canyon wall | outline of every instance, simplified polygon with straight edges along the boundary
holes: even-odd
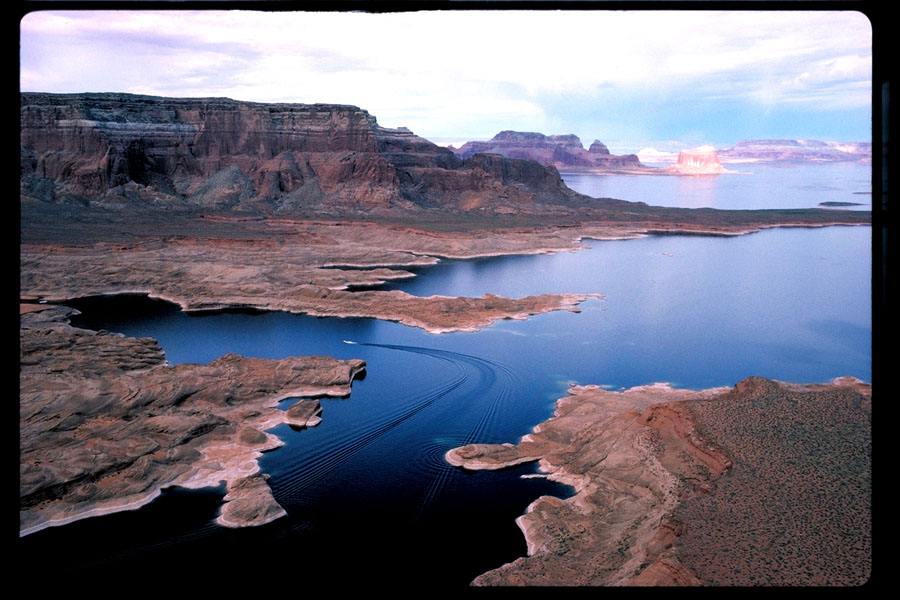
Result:
[[[575,194],[564,186],[557,170],[519,160],[482,157],[461,158],[403,128],[391,129],[379,126],[374,116],[354,106],[324,104],[267,104],[236,101],[224,98],[166,98],[114,93],[92,94],[22,93],[21,98],[21,188],[23,197],[48,202],[63,202],[121,207],[147,205],[171,208],[247,210],[268,213],[367,214],[435,208],[466,211],[482,207],[564,203]]]

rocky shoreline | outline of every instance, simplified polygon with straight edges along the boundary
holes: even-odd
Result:
[[[566,500],[542,496],[516,521],[526,538],[529,555],[477,577],[472,585],[607,585],[862,585],[871,575],[871,386],[852,378],[839,378],[828,384],[791,384],[750,377],[733,387],[690,392],[657,384],[612,393],[596,386],[572,386],[567,397],[559,400],[553,418],[539,425],[517,444],[470,445],[448,451],[446,461],[467,470],[496,469],[536,460],[550,479],[573,486],[576,495]]]
[[[256,461],[263,452],[279,447],[283,442],[265,431],[281,423],[302,427],[317,425],[321,411],[317,399],[301,400],[287,412],[276,408],[282,399],[296,397],[349,396],[352,381],[366,369],[363,360],[342,361],[326,357],[303,357],[278,360],[254,359],[228,354],[206,365],[188,364],[169,366],[155,340],[74,328],[67,322],[74,309],[43,305],[43,310],[29,310],[20,316],[20,536],[90,516],[137,508],[155,499],[163,488],[174,486],[190,488],[216,487],[225,481],[227,492],[218,522],[231,528],[264,524],[286,514],[273,498]]]
[[[592,239],[621,239],[661,232],[736,235],[787,223],[721,224],[583,224],[579,226],[437,231],[407,224],[350,223],[291,219],[187,219],[182,230],[176,217],[166,233],[138,220],[132,228],[110,237],[103,228],[78,227],[83,236],[69,240],[70,230],[26,228],[21,247],[21,331],[22,533],[92,515],[134,508],[150,502],[166,486],[206,487],[228,482],[220,523],[229,527],[265,523],[282,515],[255,463],[259,453],[279,446],[278,440],[262,431],[282,421],[310,427],[319,422],[318,407],[301,404],[289,412],[273,409],[284,393],[248,391],[252,427],[242,429],[210,399],[181,423],[182,415],[163,424],[155,413],[147,447],[118,447],[122,438],[94,451],[104,458],[92,467],[85,455],[52,451],[60,439],[80,442],[102,422],[111,425],[118,417],[100,417],[112,398],[144,398],[143,403],[181,404],[180,395],[194,399],[210,377],[225,387],[220,393],[228,396],[258,375],[259,364],[231,355],[208,365],[167,367],[161,350],[153,340],[134,341],[108,334],[75,329],[65,324],[65,308],[45,304],[98,294],[142,293],[179,303],[186,310],[245,308],[299,312],[321,316],[355,316],[393,320],[434,333],[471,330],[505,318],[521,318],[553,310],[578,310],[578,304],[601,294],[551,294],[515,299],[487,295],[481,298],[417,297],[400,292],[356,288],[415,275],[409,269],[431,265],[443,259],[575,251]],[[350,382],[361,365],[343,367],[342,384],[302,385],[296,396],[348,395]],[[63,394],[77,389],[86,406],[101,401],[91,418],[82,414],[86,408],[63,405]],[[520,521],[535,552],[544,544],[532,516]],[[77,468],[48,466],[47,460],[77,461]],[[519,463],[538,456],[520,449],[514,448]],[[89,377],[78,372],[97,354]],[[48,341],[60,337],[51,347],[33,346],[34,340]],[[264,390],[283,389],[283,383],[266,383]],[[484,461],[467,465],[472,468],[491,468]],[[543,507],[556,501],[543,499],[535,506]],[[188,385],[198,389],[175,393]],[[795,226],[825,225],[799,222]],[[126,422],[123,431],[137,426]]]
[[[21,93],[20,267],[20,536],[81,518],[144,506],[168,486],[227,487],[218,523],[231,528],[264,524],[284,515],[258,468],[257,457],[282,443],[266,431],[281,422],[311,428],[322,418],[317,400],[302,400],[285,412],[276,407],[286,397],[346,396],[364,361],[309,357],[263,360],[228,354],[206,365],[169,365],[156,341],[76,328],[67,323],[72,310],[52,304],[84,296],[139,293],[176,303],[187,311],[250,309],[389,320],[435,333],[476,330],[500,319],[518,319],[555,310],[577,311],[579,303],[602,298],[601,294],[547,294],[522,298],[418,296],[376,288],[441,260],[579,250],[589,239],[622,239],[654,234],[742,235],[766,228],[872,224],[870,212],[818,209],[741,211],[667,208],[579,194],[567,188],[555,167],[489,153],[460,158],[405,129],[382,128],[368,112],[353,106],[248,103],[219,98],[179,99],[123,94],[53,94]],[[557,417],[515,445],[469,447],[452,452],[447,460],[469,468],[494,468],[537,459],[551,478],[576,486],[573,499],[540,498],[519,521],[528,541],[529,556],[478,578],[478,584],[612,585],[724,581],[704,550],[724,547],[719,535],[692,524],[719,509],[695,501],[729,489],[736,496],[774,479],[753,479],[766,449],[757,432],[730,431],[743,398],[761,398],[780,407],[770,414],[815,420],[793,405],[809,390],[749,379],[730,391],[689,392],[653,386],[616,394],[585,386],[560,403]],[[850,405],[856,429],[841,432],[854,451],[864,445],[869,402],[865,386],[842,383],[836,402]],[[809,582],[857,581],[871,559],[867,504],[860,523],[837,522],[853,529],[860,554],[847,579],[809,575]],[[583,167],[637,168],[637,157],[614,157],[597,141]],[[852,507],[870,486],[870,476],[856,469],[853,488],[839,497]],[[702,402],[713,401],[728,410],[704,412]],[[771,536],[788,539],[797,532],[787,526]],[[735,521],[728,534],[733,540],[747,523]],[[743,447],[762,448],[762,454],[744,454]],[[758,395],[774,384],[778,393]]]
[[[409,269],[434,264],[441,260],[579,250],[590,239],[626,239],[665,231],[711,235],[739,235],[773,226],[817,226],[821,223],[698,224],[667,225],[658,221],[641,224],[585,224],[573,227],[538,227],[497,230],[437,231],[403,225],[286,220],[220,222],[192,220],[192,233],[164,234],[136,221],[129,234],[103,241],[86,238],[77,240],[58,239],[59,235],[43,233],[43,239],[23,240],[20,249],[20,292],[22,301],[58,303],[84,296],[136,293],[176,303],[186,312],[244,308],[309,314],[313,316],[373,318],[394,321],[435,333],[476,330],[500,319],[518,319],[555,310],[579,311],[578,304],[592,298],[603,298],[600,292],[589,294],[546,294],[517,298],[488,295],[478,298],[436,296],[418,297],[399,291],[373,290],[381,283],[415,276]]]

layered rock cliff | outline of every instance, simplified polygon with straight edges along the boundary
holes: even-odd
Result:
[[[561,169],[618,170],[644,168],[636,155],[612,155],[605,144],[596,139],[586,151],[577,135],[546,135],[534,132],[502,131],[488,141],[469,141],[457,149],[453,148],[453,153],[462,158],[467,158],[479,153],[499,154],[506,157],[532,160]]]
[[[379,126],[374,116],[354,106],[318,104],[262,104],[219,98],[166,98],[114,93],[92,94],[22,93],[21,98],[21,188],[23,197],[49,202],[72,202],[116,207],[148,205],[172,208],[247,210],[257,212],[348,214],[412,211],[424,209],[463,210],[501,205],[565,204],[575,193],[565,187],[555,169],[522,161],[492,157],[472,157],[465,160],[403,128],[390,129]]]

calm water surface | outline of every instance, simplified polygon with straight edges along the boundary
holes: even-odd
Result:
[[[260,459],[274,494],[289,516],[259,529],[229,530],[212,525],[224,490],[173,491],[139,511],[86,520],[24,537],[24,554],[63,561],[85,571],[140,572],[150,561],[188,570],[195,564],[260,565],[273,555],[319,577],[339,577],[345,571],[358,583],[391,585],[398,580],[429,585],[465,585],[479,573],[525,554],[525,544],[513,520],[540,494],[568,495],[570,489],[533,476],[534,466],[495,472],[469,473],[448,467],[442,456],[450,448],[470,442],[514,442],[552,414],[553,405],[571,383],[598,384],[614,389],[661,381],[695,389],[732,384],[752,374],[788,381],[821,382],[847,374],[871,382],[871,227],[830,227],[771,230],[736,238],[660,236],[624,241],[591,241],[589,249],[571,253],[445,262],[420,270],[418,277],[386,286],[419,295],[444,294],[471,296],[493,293],[516,297],[547,292],[600,292],[606,298],[586,300],[580,313],[556,312],[520,321],[504,320],[479,332],[435,335],[401,325],[368,319],[319,319],[301,315],[235,312],[189,317],[166,303],[124,297],[78,303],[85,313],[80,325],[158,338],[171,363],[210,361],[227,352],[273,358],[314,353],[367,360],[367,373],[347,399],[324,399],[321,425],[301,432],[284,425],[273,431],[288,443]]]
[[[692,208],[708,207],[724,209],[799,208],[816,208],[822,202],[842,202],[857,203],[862,206],[842,207],[850,209],[871,210],[871,164],[846,162],[842,163],[813,163],[781,164],[763,163],[725,164],[725,168],[738,173],[703,176],[657,176],[562,174],[563,180],[572,189],[593,197],[605,197],[644,202],[651,205]]]

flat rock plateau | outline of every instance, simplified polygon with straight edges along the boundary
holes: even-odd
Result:
[[[221,98],[165,98],[124,94],[21,94],[20,261],[20,534],[147,503],[168,486],[204,487],[227,482],[219,523],[226,526],[261,525],[281,515],[255,459],[281,443],[266,430],[281,422],[313,427],[322,416],[315,397],[347,394],[363,362],[298,356],[275,361],[226,355],[206,365],[168,365],[157,341],[71,327],[66,300],[95,295],[138,293],[175,302],[188,312],[248,308],[330,316],[387,319],[435,333],[476,330],[500,319],[519,319],[553,310],[574,310],[602,294],[550,294],[517,298],[418,297],[377,287],[441,260],[579,250],[588,239],[619,239],[658,233],[740,235],[769,227],[871,224],[869,212],[826,209],[736,211],[668,208],[578,194],[565,186],[556,167],[486,152],[460,157],[406,130],[381,128],[373,116],[355,106],[248,103]],[[573,390],[573,398],[603,398],[603,402],[560,403],[594,413],[596,425],[558,432],[548,424],[517,446],[458,451],[471,468],[532,459],[580,491],[572,500],[540,499],[522,519],[531,556],[480,577],[478,583],[739,583],[762,573],[740,566],[743,553],[762,548],[771,560],[798,561],[810,550],[804,541],[780,546],[801,524],[776,521],[784,529],[761,531],[754,540],[738,536],[745,519],[766,519],[743,510],[780,507],[803,490],[801,476],[777,502],[766,495],[791,464],[757,429],[735,427],[741,389],[772,386],[782,390],[759,405],[759,420],[786,410],[796,427],[816,422],[799,397],[841,397],[861,429],[869,402],[857,385],[812,392],[753,380],[727,392],[634,391],[614,396],[596,389]],[[828,551],[804,581],[855,581],[866,572],[867,512],[851,525],[842,513],[826,513],[859,549],[859,563],[831,571],[831,539],[817,538]],[[728,550],[738,571],[718,569],[707,551],[731,536],[748,544]],[[613,157],[599,141],[583,153],[610,166],[630,164],[637,159]],[[841,498],[868,488],[868,472],[860,471],[834,492]],[[796,515],[811,520],[825,504],[797,500]],[[846,441],[847,459],[866,449],[862,430]],[[792,469],[809,469],[831,451],[800,456]],[[693,522],[725,510],[721,532]],[[597,437],[597,447],[568,446],[568,436]],[[829,421],[839,443],[852,425]],[[306,398],[286,412],[276,407],[286,397]],[[759,457],[770,451],[774,462],[760,467]],[[618,444],[605,431],[624,431]],[[773,435],[790,435],[784,423]],[[598,517],[611,526],[597,529]]]
[[[577,493],[569,498],[539,497],[517,521],[529,545],[527,556],[477,577],[474,585],[606,586],[687,585],[856,586],[868,581],[872,566],[871,475],[871,387],[853,378],[840,378],[830,384],[798,385],[750,377],[731,387],[689,392],[658,384],[614,392],[594,386],[573,386],[558,403],[554,416],[516,444],[468,445],[447,452],[449,463],[471,470],[499,468],[539,460],[540,470],[553,480],[572,485]]]

